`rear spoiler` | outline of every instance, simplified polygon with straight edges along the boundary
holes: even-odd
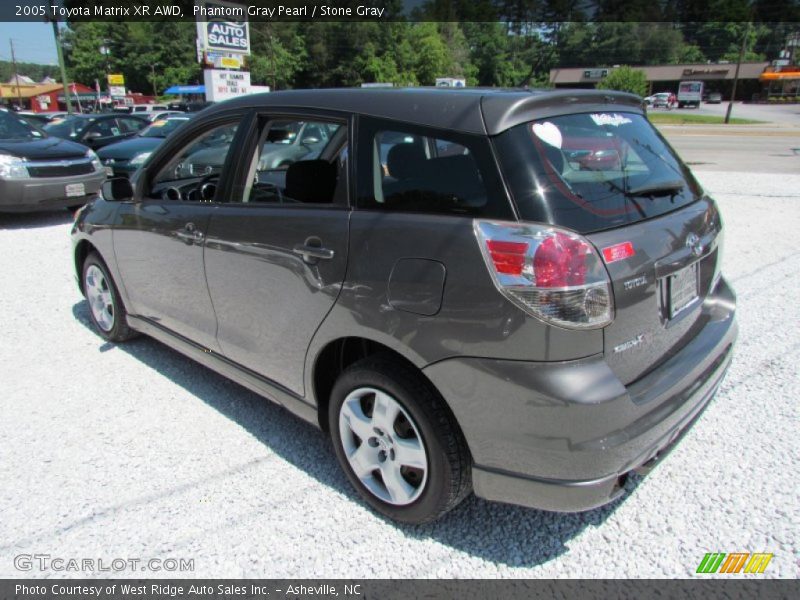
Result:
[[[635,94],[606,90],[558,90],[560,91],[535,92],[528,95],[520,95],[516,101],[510,104],[508,100],[488,94],[482,97],[481,104],[486,130],[489,135],[496,135],[514,126],[533,120],[567,114],[618,111],[644,114],[644,106],[643,99]]]

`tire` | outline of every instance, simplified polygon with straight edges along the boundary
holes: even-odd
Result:
[[[97,253],[91,252],[83,263],[81,285],[89,306],[90,317],[97,333],[104,339],[114,342],[123,342],[135,336],[135,332],[127,324],[127,314],[117,288],[104,263]]]
[[[328,419],[335,454],[348,479],[365,501],[378,512],[396,521],[418,524],[434,521],[459,504],[471,491],[471,458],[463,436],[444,402],[418,371],[387,356],[379,356],[359,360],[344,371],[334,385],[329,406]],[[394,414],[396,418],[388,420],[375,414],[376,409]]]

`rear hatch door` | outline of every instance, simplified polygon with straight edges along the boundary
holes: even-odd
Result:
[[[587,236],[604,258],[612,283],[615,305],[615,319],[604,331],[604,349],[606,361],[623,383],[629,384],[664,362],[690,340],[703,325],[701,306],[703,298],[709,293],[719,266],[719,220],[713,201],[705,198],[680,210],[658,218]]]
[[[564,113],[525,122],[494,137],[495,150],[522,220],[565,227],[589,238],[604,258],[612,283],[615,305],[615,319],[604,331],[604,350],[609,364],[624,383],[630,383],[662,363],[684,345],[700,327],[702,299],[708,293],[718,269],[719,216],[712,200],[705,195],[688,169],[641,112],[629,107],[612,107],[597,113],[597,106],[576,104],[563,107]]]

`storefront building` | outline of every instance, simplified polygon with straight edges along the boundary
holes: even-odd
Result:
[[[678,92],[679,83],[686,80],[703,81],[706,93],[719,92],[725,100],[730,98],[736,67],[736,63],[724,63],[710,64],[690,64],[639,66],[631,67],[644,72],[648,82],[648,95],[661,92]],[[616,67],[588,67],[576,68],[550,69],[550,84],[558,88],[593,88]],[[759,78],[770,63],[766,62],[743,62],[740,68],[736,94],[736,100],[750,100],[759,99],[763,85]]]

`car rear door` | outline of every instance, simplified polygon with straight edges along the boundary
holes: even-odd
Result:
[[[335,303],[341,289],[346,270],[349,226],[348,119],[339,115],[292,115],[275,118],[262,114],[248,144],[243,147],[237,180],[226,197],[217,204],[209,222],[205,246],[206,279],[218,320],[217,340],[223,354],[236,363],[287,388],[298,395],[304,395],[303,373],[307,348],[317,328]],[[273,145],[266,141],[270,129],[289,126],[310,119],[336,131],[318,160],[301,160],[287,167],[266,169],[260,155]]]

